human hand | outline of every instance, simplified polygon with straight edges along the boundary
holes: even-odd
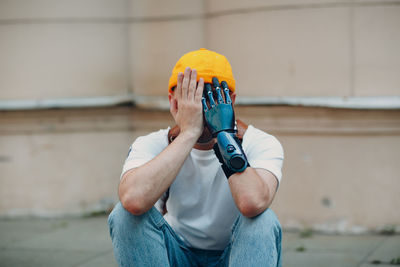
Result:
[[[170,111],[175,121],[180,128],[180,134],[188,134],[194,138],[198,138],[202,133],[204,128],[203,123],[202,104],[201,100],[204,86],[204,79],[200,78],[197,84],[197,72],[195,69],[191,70],[188,66],[183,73],[178,73],[177,85],[174,91],[174,94],[171,99],[170,107]]]

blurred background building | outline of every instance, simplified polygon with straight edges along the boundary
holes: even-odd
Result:
[[[237,83],[238,103],[236,110],[237,117],[278,137],[285,151],[283,178],[273,206],[285,228],[310,228],[331,232],[359,232],[400,225],[400,1],[347,0],[253,0],[249,1],[207,0],[70,0],[0,0],[0,216],[49,216],[78,215],[107,210],[118,201],[117,190],[121,169],[130,145],[136,137],[174,124],[168,110],[167,86],[169,76],[175,62],[186,52],[204,47],[225,55],[231,62]]]

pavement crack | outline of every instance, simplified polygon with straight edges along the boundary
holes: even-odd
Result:
[[[368,257],[372,255],[374,251],[375,252],[387,239],[388,241],[388,237],[384,238],[368,253],[367,254],[364,258],[362,258],[357,266],[358,267],[360,267],[362,264],[367,263]]]

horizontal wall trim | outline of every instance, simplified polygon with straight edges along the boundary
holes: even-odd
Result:
[[[378,97],[276,97],[256,98],[252,97],[250,98],[242,97],[237,100],[238,104],[243,105],[284,105],[299,106],[322,107],[339,108],[362,109],[400,109],[400,96],[382,96]]]
[[[153,109],[165,110],[169,109],[169,102],[167,97],[161,96],[135,96],[127,94],[118,96],[102,96],[96,97],[74,98],[42,99],[8,100],[0,100],[0,110],[6,111],[9,110],[31,110],[42,109],[65,108],[80,108],[107,107],[121,105],[133,105],[144,108]],[[385,96],[363,97],[246,97],[237,97],[236,105],[249,106],[265,106],[284,105],[295,106],[318,107],[338,108],[351,109],[400,109],[400,96]]]
[[[44,17],[28,18],[6,18],[0,19],[0,24],[57,24],[73,24],[98,23],[115,24],[138,23],[158,22],[203,19],[226,16],[232,15],[265,12],[287,10],[307,9],[324,8],[356,7],[381,6],[395,6],[400,5],[400,1],[380,1],[358,2],[340,1],[336,2],[324,3],[287,4],[281,5],[273,5],[242,8],[231,9],[219,11],[196,14],[188,14],[164,15],[154,16],[132,17],[127,16],[115,17],[70,17],[48,18]]]
[[[123,95],[119,96],[105,96],[93,97],[71,98],[65,98],[43,99],[33,99],[11,100],[0,100],[0,110],[30,110],[41,109],[64,108],[82,108],[101,107],[105,107],[126,104],[133,104],[132,96],[128,95]]]
[[[400,110],[370,110],[348,109],[336,109],[315,107],[265,106],[236,106],[235,111],[237,118],[275,135],[296,136],[352,136],[356,137],[365,136],[400,136]],[[55,134],[80,133],[97,133],[118,132],[145,133],[172,126],[174,122],[169,110],[163,110],[145,109],[132,106],[117,106],[115,107],[108,107],[81,109],[54,109],[34,110],[27,112],[22,110],[12,112],[4,111],[0,112],[0,136],[8,135]],[[0,163],[10,160],[0,155]]]

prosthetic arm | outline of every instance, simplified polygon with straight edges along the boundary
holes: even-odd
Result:
[[[223,80],[220,85],[218,80],[215,76],[212,80],[215,91],[217,104],[214,99],[214,94],[210,83],[205,84],[202,101],[205,120],[208,127],[213,137],[217,137],[217,142],[213,148],[218,159],[227,178],[229,178],[233,173],[242,172],[249,166],[246,156],[243,151],[241,143],[236,136],[235,121],[234,113],[227,83]],[[224,97],[222,96],[221,88],[222,86]],[[208,106],[206,98],[208,100]]]

